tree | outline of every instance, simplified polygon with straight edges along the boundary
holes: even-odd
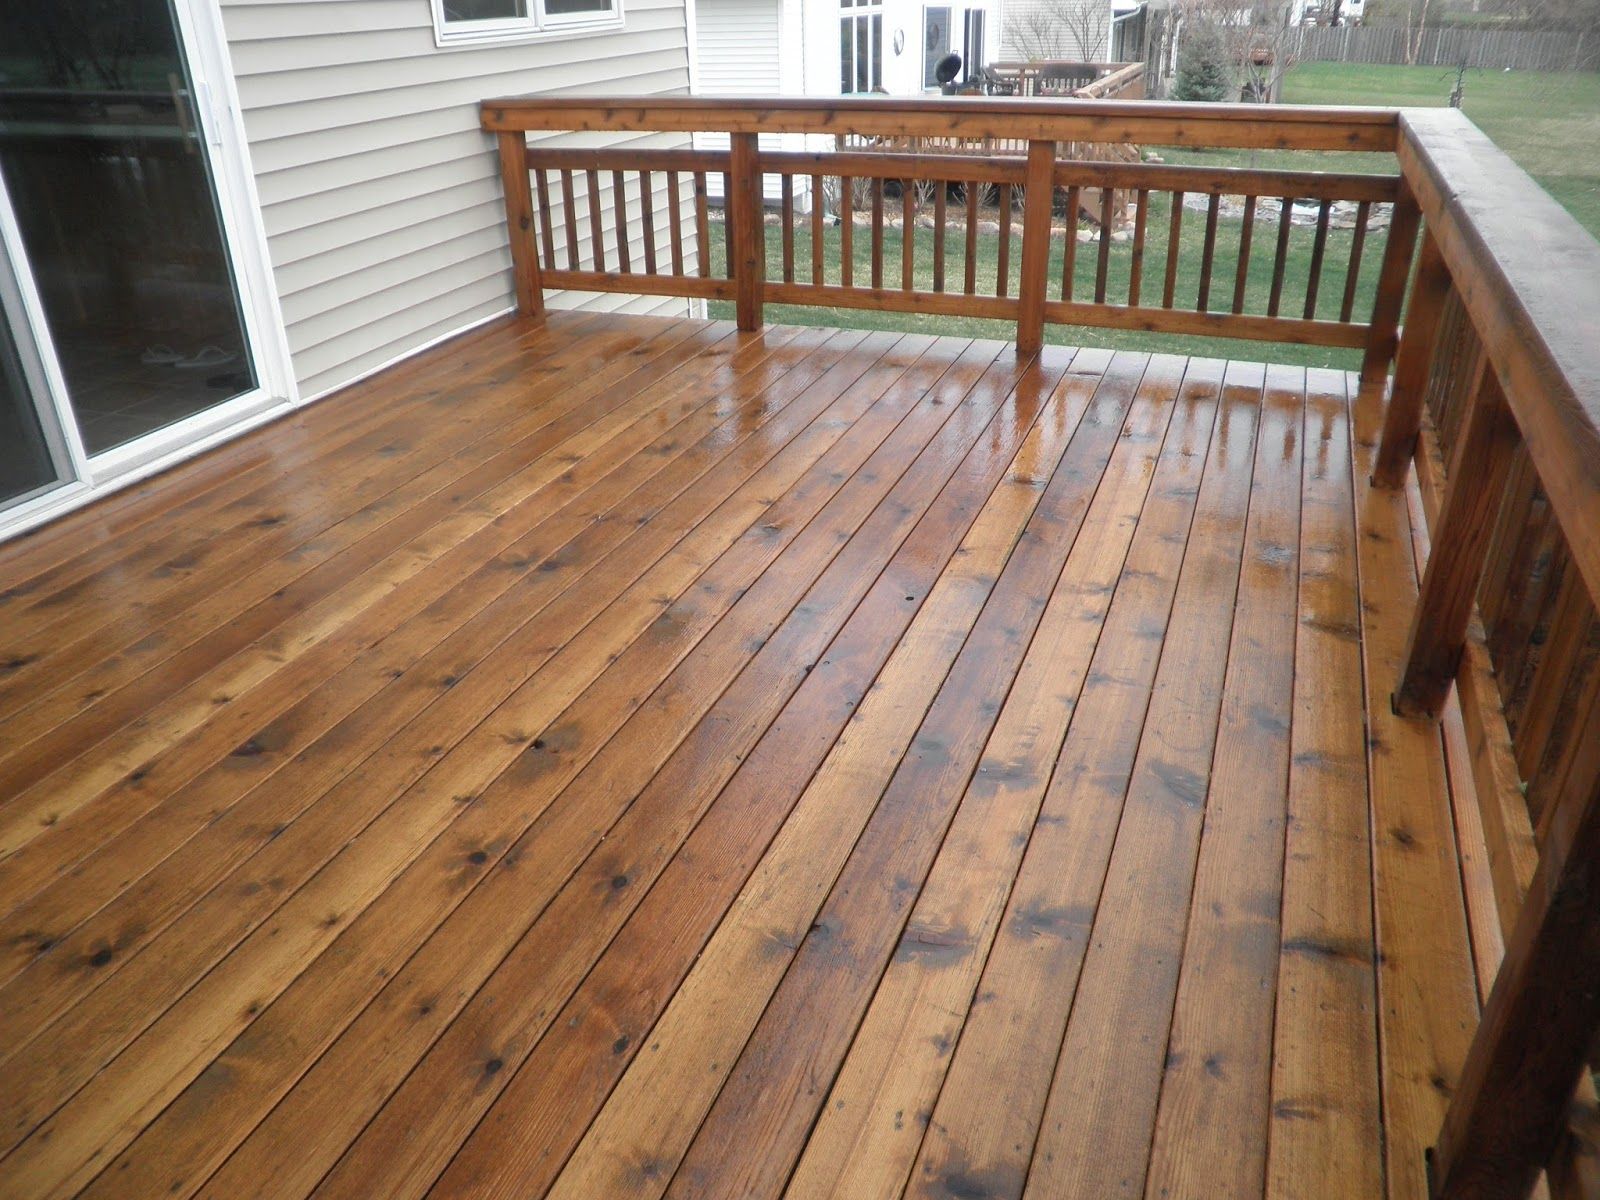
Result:
[[[1027,61],[1070,60],[1101,61],[1108,56],[1112,14],[1110,0],[1040,0],[1022,7],[1020,12],[1007,18],[1005,30],[1007,42]]]
[[[1211,22],[1196,22],[1187,29],[1179,45],[1174,92],[1174,98],[1181,101],[1223,101],[1233,98],[1235,85],[1233,63],[1227,46],[1217,27]]]
[[[1181,0],[1182,24],[1179,45],[1179,70],[1181,74],[1185,42],[1198,33],[1219,43],[1229,72],[1230,99],[1240,96],[1258,102],[1276,102],[1283,78],[1295,64],[1299,32],[1289,23],[1290,10],[1286,0]]]

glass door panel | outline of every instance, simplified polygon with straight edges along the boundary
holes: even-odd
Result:
[[[95,456],[255,389],[258,375],[244,327],[233,265],[220,216],[209,147],[171,0],[55,0],[12,7],[0,67],[0,164],[85,450]]]
[[[0,510],[30,498],[61,481],[23,366],[18,348],[5,320],[0,319]]]

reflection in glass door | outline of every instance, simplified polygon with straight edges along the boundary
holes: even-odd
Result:
[[[5,53],[0,56],[0,167],[85,451],[93,457],[254,390],[258,378],[217,198],[209,143],[171,0],[52,0],[48,3],[8,5]]]

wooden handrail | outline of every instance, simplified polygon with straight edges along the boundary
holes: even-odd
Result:
[[[1600,243],[1457,109],[1405,110],[1397,154],[1469,315],[1501,377],[1513,411],[1591,595],[1600,595]]]
[[[643,132],[805,133],[1138,143],[1214,147],[1369,151],[1394,151],[1398,134],[1398,110],[1328,106],[1269,108],[1261,105],[959,97],[909,100],[891,97],[810,98],[736,97],[533,97],[490,99],[481,105],[482,128],[493,133],[541,130]]]
[[[1539,860],[1506,932],[1506,951],[1432,1153],[1430,1175],[1437,1200],[1527,1196],[1546,1165],[1570,1160],[1567,1118],[1600,1027],[1600,745],[1600,668],[1593,665],[1570,717],[1569,752],[1546,767],[1551,714],[1582,685],[1575,651],[1600,599],[1600,245],[1460,113],[1453,110],[1408,110],[1401,114],[1397,159],[1427,228],[1374,479],[1376,487],[1400,484],[1425,414],[1424,393],[1437,388],[1449,395],[1454,450],[1395,703],[1401,713],[1437,714],[1458,669],[1476,692],[1485,662],[1461,658],[1476,599],[1500,608],[1533,535],[1519,528],[1538,493],[1555,519],[1556,533],[1537,536],[1557,549],[1566,572],[1559,600],[1552,598],[1548,645],[1556,657],[1535,673],[1525,711],[1542,718],[1511,733],[1516,765],[1532,774],[1539,799]],[[1485,753],[1507,730],[1500,715],[1462,701],[1470,737]],[[1518,848],[1490,843],[1490,858],[1508,862]],[[1495,570],[1485,570],[1491,544],[1499,546]],[[1517,739],[1539,737],[1537,751]]]
[[[1018,322],[1017,342],[1026,352],[1037,347],[1044,323],[1075,324],[1367,349],[1368,361],[1386,367],[1416,224],[1402,213],[1391,228],[1383,285],[1373,322],[1354,311],[1363,250],[1377,204],[1402,205],[1404,187],[1396,175],[1085,161],[1058,155],[1068,152],[1049,131],[1060,129],[1079,153],[1088,139],[1353,149],[1392,147],[1397,115],[1381,110],[1146,104],[1102,101],[941,98],[753,101],[611,98],[492,100],[481,106],[484,127],[497,133],[508,195],[519,200],[511,217],[520,306],[534,312],[542,302],[541,287],[738,298],[740,327],[758,326],[763,301],[995,317]],[[1221,261],[1215,231],[1220,196],[1240,196],[1278,222],[1270,306],[1247,312],[1249,238],[1237,249],[1237,265]],[[542,129],[727,133],[745,151],[527,145],[526,132]],[[1168,196],[1173,210],[1162,288],[1140,291],[1151,196]],[[1210,197],[1197,295],[1178,239],[1184,196]],[[849,134],[883,141],[822,152],[760,149],[758,132]],[[1309,279],[1291,279],[1286,295],[1292,202],[1312,205],[1316,230],[1298,230],[1312,257]],[[952,189],[966,221],[964,277],[947,292],[946,234]],[[708,201],[722,179],[728,250],[726,280],[712,279]],[[914,271],[918,193],[931,200],[936,217],[928,244],[935,261],[931,291]],[[1355,204],[1358,225],[1343,263],[1327,263],[1331,206],[1338,201]],[[763,191],[781,187],[781,270],[766,278]],[[1027,156],[905,152],[891,148],[925,138],[942,143],[983,144],[984,139],[1025,149]],[[1125,288],[1111,281],[1111,241],[1133,207],[1133,265]],[[623,221],[604,225],[601,192],[608,182],[619,210],[631,202],[645,225],[642,257]],[[692,180],[696,256],[684,221],[672,220],[666,254],[657,247],[656,212],[681,219],[683,180]],[[1073,293],[1077,240],[1096,239],[1092,301]],[[797,270],[795,214],[803,191],[811,209],[811,271]],[[820,210],[824,191],[832,195],[839,256],[837,282],[821,259],[826,230]],[[900,287],[886,286],[884,220],[897,218],[901,231]],[[516,174],[532,172],[538,205],[524,214]],[[1334,320],[1332,303],[1319,303],[1319,282],[1331,264],[1339,283],[1322,289],[1322,300],[1344,297]],[[853,261],[857,246],[868,243],[871,260],[859,283]],[[990,245],[975,238],[980,222],[991,220],[999,238]],[[1058,256],[1066,268],[1058,283],[1045,277]],[[859,239],[853,234],[857,214],[874,216]],[[895,209],[884,209],[885,187],[899,189]],[[983,250],[998,260],[980,269],[974,257]],[[1223,298],[1224,274],[1233,282],[1231,298]],[[684,274],[692,256],[698,258],[695,277]]]

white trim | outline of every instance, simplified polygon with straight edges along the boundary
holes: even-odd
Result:
[[[33,357],[34,395],[49,439],[54,439],[62,482],[30,500],[0,510],[0,541],[201,452],[296,407],[299,398],[234,80],[218,0],[175,0],[172,7],[179,47],[188,72],[241,319],[258,387],[91,458],[81,441],[64,378],[8,197],[0,186],[0,233],[13,268],[24,322],[13,331],[27,370]]]
[[[685,18],[685,29],[689,93],[693,95],[700,95],[699,78],[700,67],[697,44],[697,16],[698,0],[685,0],[684,8]]]
[[[301,406],[309,405],[346,389],[377,374],[483,325],[517,311],[516,305],[512,304],[432,338],[362,371],[357,375],[305,398]]]
[[[0,181],[0,256],[11,268],[0,267],[0,287],[10,303],[0,303],[0,320],[6,320],[31,390],[27,400],[34,402],[61,482],[56,487],[71,485],[83,479],[88,474],[87,459],[68,400],[64,377],[49,336],[39,337],[39,330],[47,330],[43,307],[23,246],[21,234],[4,180]],[[4,527],[13,508],[0,509],[0,528]]]
[[[444,15],[443,0],[430,0],[436,48],[443,50],[485,45],[545,41],[621,30],[624,26],[623,0],[609,0],[611,11],[604,14],[592,13],[550,14],[545,12],[545,0],[525,0],[528,16],[467,21],[448,21]]]
[[[261,391],[290,404],[297,403],[297,388],[245,128],[218,0],[176,0],[173,6],[185,57],[197,91],[197,112],[213,148],[208,157],[247,338]]]

